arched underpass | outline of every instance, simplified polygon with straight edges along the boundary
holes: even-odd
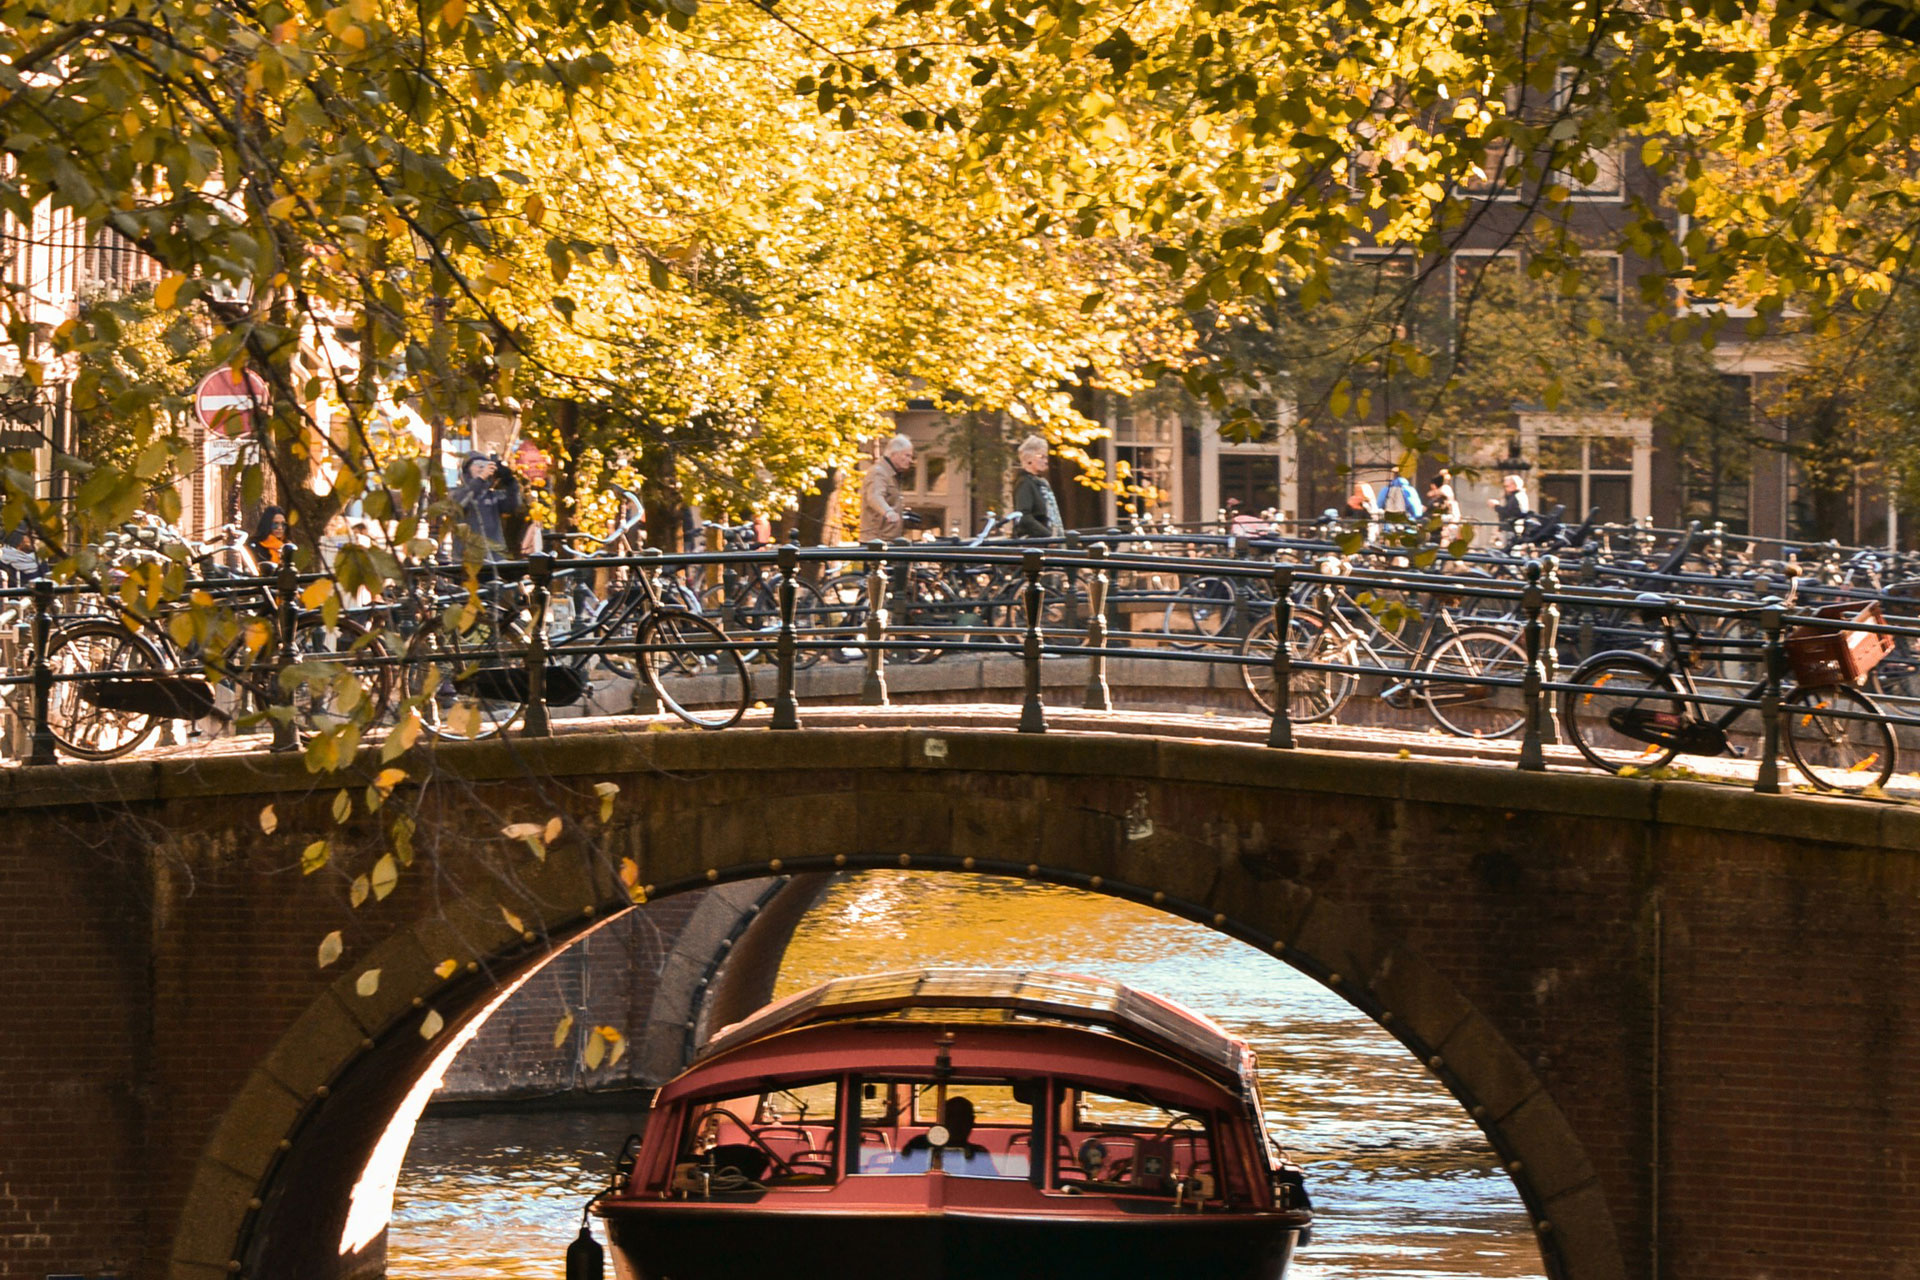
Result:
[[[1514,1187],[1471,1120],[1424,1066],[1343,999],[1269,954],[1159,909],[1054,883],[965,873],[922,874],[894,867],[831,876],[818,894],[799,876],[780,895],[807,904],[803,919],[782,921],[779,902],[740,931],[737,942],[682,930],[670,966],[695,967],[704,949],[724,998],[741,989],[785,995],[837,976],[934,965],[1035,967],[1100,975],[1176,999],[1216,1018],[1260,1053],[1262,1090],[1274,1135],[1304,1169],[1322,1212],[1310,1257],[1310,1273],[1332,1277],[1413,1271],[1484,1276],[1541,1276],[1540,1250]],[[603,1184],[623,1136],[644,1126],[644,1100],[630,1086],[667,1077],[630,1064],[664,1061],[688,1039],[689,1026],[627,1011],[631,974],[651,971],[644,947],[601,945],[611,935],[652,942],[672,935],[674,910],[695,901],[701,916],[730,889],[761,896],[769,882],[744,881],[649,903],[563,954],[501,1009],[459,1058],[408,1149],[389,1237],[389,1275],[425,1280],[449,1269],[500,1276],[546,1274],[577,1227],[582,1198]],[[618,1063],[583,1073],[577,1036],[555,1047],[555,1027],[620,1023],[634,1039]],[[559,1098],[473,1100],[476,1084],[509,1079],[579,1079],[585,1090]],[[703,1020],[716,1028],[732,1016],[717,1010]]]
[[[8,1086],[30,1104],[53,1088],[124,1100],[14,1145],[10,1194],[48,1184],[115,1189],[113,1223],[54,1201],[28,1265],[108,1249],[133,1273],[336,1278],[377,1268],[377,1247],[339,1252],[360,1174],[392,1117],[465,1027],[515,979],[628,904],[623,866],[653,898],[734,879],[858,867],[1008,873],[1128,897],[1209,925],[1284,958],[1372,1016],[1422,1059],[1490,1136],[1534,1217],[1549,1275],[1747,1275],[1757,1253],[1775,1274],[1892,1273],[1916,1254],[1911,1188],[1890,1136],[1910,1130],[1916,1092],[1897,1068],[1912,1048],[1915,820],[1905,811],[1620,779],[1521,775],[1463,766],[1137,737],[893,730],[790,733],[591,735],[443,750],[430,786],[394,793],[416,820],[415,864],[389,898],[354,911],[327,876],[299,876],[299,855],[333,803],[290,760],[70,768],[58,794],[11,776],[20,877],[8,902],[8,970],[62,967],[72,976],[57,999],[28,989],[0,1017]],[[372,862],[389,840],[377,815],[338,830],[332,856],[342,875]],[[501,823],[559,814],[566,832],[540,859],[500,835]],[[1807,1197],[1851,1208],[1816,1225],[1774,1213],[1784,1175]],[[313,947],[330,926],[344,930],[345,956],[316,973]],[[1754,1150],[1819,1151],[1805,1168],[1752,1159]],[[620,786],[610,822],[598,820],[600,782]],[[277,833],[261,835],[260,805],[276,803]],[[71,805],[75,782],[111,804]]]

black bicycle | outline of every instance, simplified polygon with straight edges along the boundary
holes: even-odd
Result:
[[[1752,707],[1702,702],[1695,672],[1755,661],[1755,648],[1702,638],[1698,627],[1667,597],[1645,594],[1638,599],[1648,622],[1661,632],[1654,653],[1621,650],[1597,654],[1574,671],[1559,704],[1561,730],[1589,762],[1611,773],[1665,766],[1678,755],[1714,756],[1744,753],[1729,740],[1729,729]],[[1819,790],[1857,792],[1885,784],[1897,765],[1896,736],[1871,697],[1848,683],[1794,683],[1783,693],[1781,723],[1785,748],[1797,769]],[[1764,673],[1739,695],[1743,703],[1756,702],[1768,684]]]

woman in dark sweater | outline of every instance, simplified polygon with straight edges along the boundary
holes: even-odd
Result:
[[[1015,486],[1013,508],[1018,517],[1012,532],[1015,537],[1032,538],[1061,537],[1065,531],[1058,504],[1046,476],[1048,453],[1046,441],[1037,434],[1025,439],[1019,447],[1019,459],[1023,472]]]

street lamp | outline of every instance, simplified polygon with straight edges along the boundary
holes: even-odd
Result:
[[[1523,478],[1532,470],[1532,463],[1521,455],[1521,442],[1518,436],[1510,438],[1507,456],[1495,462],[1495,469],[1505,475],[1513,475]]]

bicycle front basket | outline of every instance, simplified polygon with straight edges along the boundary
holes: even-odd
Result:
[[[1788,660],[1796,681],[1803,686],[1843,684],[1858,685],[1894,649],[1894,639],[1885,633],[1854,630],[1839,626],[1800,625],[1793,628],[1784,641]],[[1835,624],[1850,622],[1884,626],[1884,615],[1878,602],[1845,602],[1816,609],[1813,616],[1834,620]]]

